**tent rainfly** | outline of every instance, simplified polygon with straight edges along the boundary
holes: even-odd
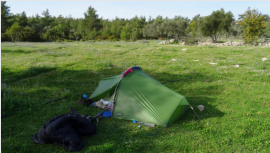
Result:
[[[140,67],[134,66],[127,70],[124,74],[119,75],[103,79],[99,82],[99,86],[89,98],[95,101],[102,99],[113,102],[114,104],[112,115],[113,118],[131,120],[155,124],[166,127],[173,122],[179,119],[183,115],[190,105],[185,97],[174,91],[168,88],[159,82],[144,73]]]

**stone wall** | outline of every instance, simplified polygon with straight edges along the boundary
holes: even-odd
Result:
[[[220,46],[243,46],[246,44],[243,42],[234,42],[228,41],[230,42],[219,43],[205,42],[198,42],[198,44],[196,45],[201,46],[209,45]],[[258,46],[266,46],[270,47],[270,42],[266,42],[262,43],[253,44],[255,47],[255,45]]]
[[[234,42],[230,41],[222,43],[213,43],[209,41],[198,41],[200,42],[196,43],[196,45],[201,46],[210,46],[208,45],[213,46],[211,45],[216,46],[242,46],[247,45],[243,42]],[[265,42],[253,44],[253,46],[266,46],[270,47],[270,41],[266,42]],[[168,41],[162,41],[157,44],[169,44],[173,42],[175,40],[173,39],[172,39]],[[185,42],[179,42],[180,45],[185,45]]]

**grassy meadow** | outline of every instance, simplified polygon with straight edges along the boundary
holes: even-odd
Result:
[[[180,120],[176,121],[167,128],[156,126],[158,134],[154,136],[145,136],[132,121],[109,118],[102,119],[98,125],[97,134],[89,137],[82,137],[85,145],[81,152],[200,152],[269,152],[270,144],[270,61],[262,61],[263,56],[270,59],[270,48],[255,46],[227,47],[205,46],[183,46],[176,44],[157,45],[158,41],[152,40],[147,43],[142,41],[130,42],[66,42],[59,43],[53,42],[41,43],[19,42],[13,43],[5,42],[1,43],[1,115],[10,114],[10,116],[1,119],[1,152],[67,152],[64,148],[54,144],[42,145],[32,143],[32,137],[42,126],[48,120],[59,115],[70,113],[69,109],[72,105],[77,112],[94,116],[103,109],[75,104],[82,94],[93,92],[97,87],[100,79],[120,74],[131,66],[140,66],[145,73],[162,83],[177,80],[163,85],[186,97],[202,121],[200,122],[190,108]],[[45,105],[44,103],[49,101],[69,96],[68,98]],[[197,109],[197,105],[205,105],[205,111],[201,112]],[[156,132],[150,128],[143,128],[147,133]],[[187,51],[181,50],[187,47]],[[235,63],[241,66],[235,67]],[[213,65],[209,63],[218,63]]]

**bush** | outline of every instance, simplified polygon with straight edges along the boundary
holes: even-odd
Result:
[[[113,36],[109,36],[107,40],[112,41],[116,41],[117,39],[114,34]]]
[[[100,35],[95,38],[98,40],[105,40],[109,38],[111,36],[108,34],[106,35]]]
[[[177,42],[176,38],[172,44],[178,44],[178,40]]]
[[[199,42],[197,40],[192,37],[186,37],[184,40],[186,45],[194,45],[197,43],[195,42]]]
[[[55,41],[57,42],[62,42],[61,38],[60,38]]]
[[[72,40],[64,39],[64,42],[74,42]]]
[[[6,41],[11,41],[7,35],[6,33],[1,33],[1,42]]]

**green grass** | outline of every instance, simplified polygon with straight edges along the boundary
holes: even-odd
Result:
[[[120,74],[131,66],[140,66],[146,74],[161,82],[176,80],[180,81],[164,84],[169,88],[185,96],[193,107],[200,118],[201,123],[196,117],[192,110],[188,110],[180,120],[175,122],[167,128],[157,126],[159,133],[154,136],[146,136],[138,130],[138,125],[126,120],[120,120],[109,118],[103,119],[99,122],[97,135],[82,138],[86,146],[80,152],[221,152],[268,152],[270,147],[270,62],[260,60],[264,57],[270,59],[270,48],[246,46],[236,47],[192,46],[170,45],[159,45],[153,40],[148,43],[136,42],[96,42],[42,43],[1,43],[1,115],[12,113],[10,117],[2,118],[1,123],[1,152],[67,152],[61,147],[53,144],[49,145],[42,145],[34,144],[31,140],[33,134],[37,132],[45,122],[55,116],[69,113],[69,106],[73,106],[79,113],[93,116],[103,110],[95,108],[75,105],[81,94],[92,92],[97,88],[100,79]],[[45,105],[43,103],[66,96],[71,96],[66,99]],[[202,113],[197,109],[197,105],[204,105],[206,109]],[[150,129],[144,129],[149,133],[155,133]],[[232,66],[235,64],[240,64],[239,68]],[[215,65],[208,64],[209,62],[218,63]],[[181,50],[187,47],[187,51]]]

